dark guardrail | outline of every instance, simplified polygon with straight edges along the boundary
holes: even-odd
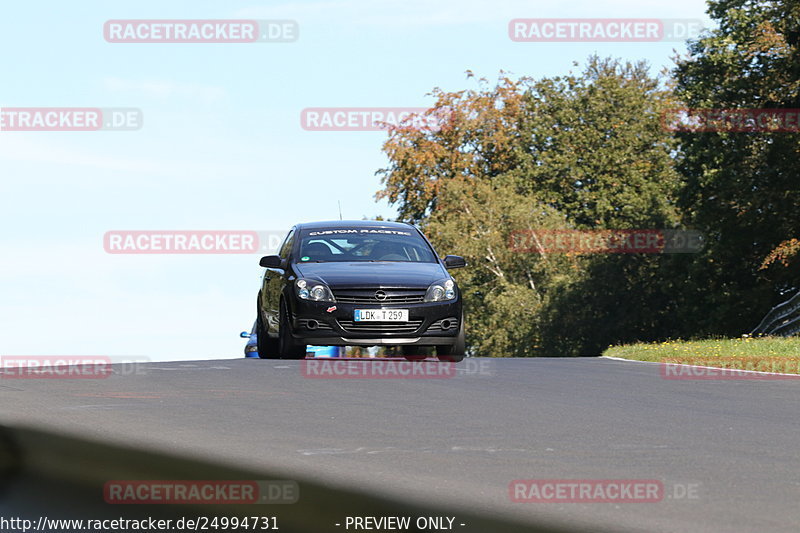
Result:
[[[791,336],[800,333],[800,290],[795,295],[788,300],[772,308],[750,334],[754,336],[760,335],[779,336]]]

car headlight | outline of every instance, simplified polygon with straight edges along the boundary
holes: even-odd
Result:
[[[446,301],[455,299],[455,286],[452,279],[437,281],[427,289],[424,301],[427,302]]]
[[[325,284],[312,280],[298,279],[296,282],[296,294],[300,299],[324,302],[335,302],[332,292]]]

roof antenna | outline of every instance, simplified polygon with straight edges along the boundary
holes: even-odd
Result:
[[[339,210],[340,220],[342,220],[341,202],[340,200],[336,201],[338,202]]]

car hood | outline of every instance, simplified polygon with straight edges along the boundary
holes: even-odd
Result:
[[[449,277],[447,271],[438,263],[386,262],[329,262],[325,263],[309,263],[295,264],[295,269],[300,276],[319,279],[331,287],[340,288],[426,288],[435,281]]]

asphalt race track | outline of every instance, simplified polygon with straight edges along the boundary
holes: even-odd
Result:
[[[310,379],[301,369],[308,362],[247,359],[122,365],[104,379],[0,379],[0,422],[51,429],[73,435],[239,465],[281,469],[384,495],[394,495],[509,517],[552,521],[583,530],[705,532],[795,531],[800,520],[800,454],[797,437],[800,408],[800,380],[672,380],[662,378],[658,365],[593,358],[571,359],[467,359],[453,376],[423,379]],[[513,503],[508,486],[515,479],[656,479],[664,483],[664,499],[656,503]]]

